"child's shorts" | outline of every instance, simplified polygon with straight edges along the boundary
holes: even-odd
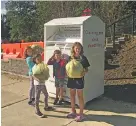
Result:
[[[55,87],[63,87],[67,84],[67,80],[64,78],[55,78]]]
[[[68,80],[67,87],[73,89],[83,89],[84,87],[84,78],[68,78]]]

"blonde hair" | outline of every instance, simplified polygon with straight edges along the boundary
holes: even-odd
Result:
[[[38,55],[34,55],[32,58],[34,63],[36,63],[36,58],[40,58],[38,57],[42,58],[41,54],[36,54]]]
[[[74,50],[75,46],[80,46],[81,50],[80,55],[83,55],[84,51],[83,53],[83,45],[82,47],[81,43],[77,42],[75,42],[72,47],[71,52],[71,58],[74,58],[75,52]]]

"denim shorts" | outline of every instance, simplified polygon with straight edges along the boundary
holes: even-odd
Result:
[[[67,84],[67,80],[64,78],[55,78],[55,87],[63,87]]]
[[[68,80],[67,87],[73,89],[83,89],[84,87],[84,78],[68,78]]]

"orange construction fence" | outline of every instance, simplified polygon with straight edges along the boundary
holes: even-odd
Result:
[[[27,46],[35,44],[35,45],[39,45],[44,48],[44,42],[40,42],[42,41],[38,42],[30,42],[20,43],[6,44],[1,44],[1,48],[3,49],[3,53],[6,53],[8,51],[10,53],[14,53],[16,49],[16,52],[19,52],[20,53],[20,57],[23,58],[24,51]]]

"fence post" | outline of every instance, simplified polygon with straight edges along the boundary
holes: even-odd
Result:
[[[135,25],[135,15],[134,17],[135,13],[133,13],[132,16],[132,34],[134,38]]]
[[[113,27],[113,40],[112,38],[113,42],[113,49],[115,46],[115,26],[116,26],[114,22]]]

